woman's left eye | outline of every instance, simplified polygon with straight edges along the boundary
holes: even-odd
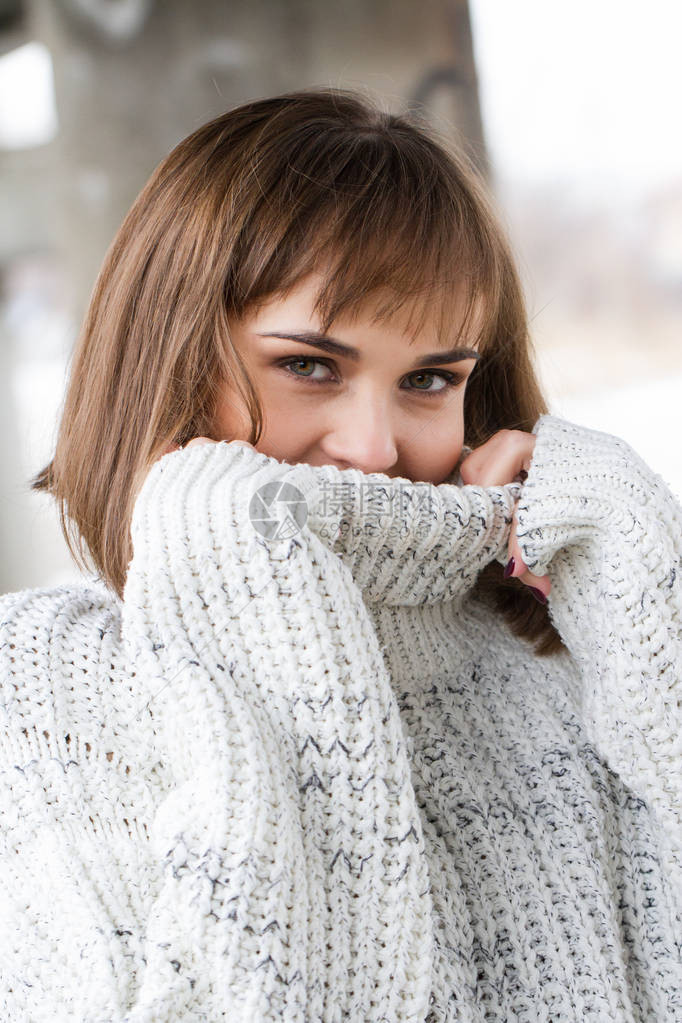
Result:
[[[439,394],[452,387],[458,386],[466,379],[465,374],[452,372],[444,370],[421,370],[410,374],[404,379],[431,380],[440,380],[442,385],[436,388],[419,385],[405,389],[428,395]],[[305,357],[291,357],[280,361],[276,364],[288,370],[292,375],[301,380],[309,380],[316,385],[335,382],[327,376],[323,379],[315,378],[311,372],[294,372],[293,367],[297,365],[322,366],[330,370],[334,368],[325,360]]]
[[[441,370],[425,370],[408,375],[414,378],[438,379],[442,381],[442,386],[435,389],[428,389],[418,386],[415,389],[427,394],[436,394],[444,391],[451,387],[455,387],[465,379],[463,375]]]

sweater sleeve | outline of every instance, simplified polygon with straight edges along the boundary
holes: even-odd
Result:
[[[316,467],[294,465],[285,478],[303,495],[308,525],[315,537],[336,553],[349,569],[366,602],[408,606],[448,601],[469,591],[483,567],[506,552],[514,507],[520,491],[520,483],[489,487],[461,484],[461,476],[438,485],[352,469],[339,470],[332,466]],[[261,454],[255,455],[265,463],[274,461]]]
[[[195,1020],[300,1021],[323,1018],[421,1020],[428,1014],[433,962],[432,905],[421,823],[397,703],[365,600],[415,604],[466,591],[480,567],[507,548],[515,487],[483,489],[413,484],[408,480],[279,462],[235,441],[173,451],[153,465],[137,494],[131,526],[133,550],[122,601],[81,587],[14,594],[0,601],[0,878],[3,1020],[51,1020],[63,1005],[72,1018],[125,1023],[190,1023]]]
[[[283,489],[293,468],[231,441],[171,453],[153,465],[136,500],[132,524],[134,554],[128,569],[122,612],[122,636],[145,690],[139,713],[151,718],[156,757],[165,770],[168,790],[149,827],[159,875],[141,937],[144,957],[136,966],[135,999],[124,1016],[125,1022],[218,1019],[271,1021],[327,1018],[417,1020],[427,1014],[431,977],[431,906],[420,819],[414,796],[397,706],[361,593],[340,557],[304,523],[301,528],[285,519],[279,537],[267,537],[272,490],[295,507],[297,494]],[[317,471],[308,466],[308,495]]]
[[[530,470],[518,502],[518,538],[526,565],[537,574],[549,573],[552,584],[548,605],[551,618],[579,669],[583,717],[590,739],[612,769],[650,806],[660,825],[662,847],[679,885],[682,873],[682,507],[665,482],[622,439],[545,414],[535,424],[536,443]]]

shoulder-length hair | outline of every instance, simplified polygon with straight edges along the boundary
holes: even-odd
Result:
[[[127,214],[104,259],[73,354],[54,457],[30,482],[31,490],[50,492],[57,502],[62,532],[74,561],[87,570],[87,552],[100,576],[121,600],[132,549],[130,526],[136,495],[151,466],[170,444],[213,434],[214,412],[226,380],[242,395],[252,423],[251,444],[257,444],[264,423],[258,395],[229,337],[228,317],[238,317],[275,293],[284,293],[310,272],[325,267],[326,278],[316,303],[324,333],[341,313],[351,313],[368,299],[386,298],[376,315],[388,315],[409,299],[431,316],[439,310],[444,331],[476,342],[481,356],[465,387],[465,444],[475,448],[503,428],[530,431],[540,414],[548,411],[534,371],[522,291],[508,243],[469,161],[415,114],[393,115],[355,91],[324,88],[303,90],[247,103],[220,115],[188,136],[160,163]],[[474,592],[493,601],[516,634],[535,640],[538,655],[557,652],[563,645],[546,611],[517,579],[503,580],[501,564],[493,561],[479,575]]]

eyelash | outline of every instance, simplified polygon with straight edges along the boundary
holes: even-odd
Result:
[[[417,394],[429,396],[442,395],[447,389],[457,387],[466,380],[466,375],[462,373],[454,373],[444,370],[430,370],[425,368],[407,375],[407,380],[410,376],[419,375],[438,376],[445,381],[446,387],[435,390],[425,390],[418,388],[406,388]],[[276,361],[276,366],[286,369],[293,364],[304,362],[318,363],[334,370],[334,365],[324,358],[301,357],[290,357]],[[333,382],[328,380],[323,381],[310,379],[304,375],[300,375],[290,371],[289,375],[298,380],[307,380],[314,385],[323,385]]]

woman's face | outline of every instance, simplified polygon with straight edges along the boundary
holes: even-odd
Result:
[[[456,346],[456,340],[437,337],[435,322],[428,322],[413,344],[405,331],[409,311],[402,310],[392,319],[372,324],[371,311],[352,320],[338,320],[326,338],[310,336],[322,326],[312,307],[323,281],[316,273],[300,282],[286,297],[277,297],[240,320],[230,321],[231,338],[244,363],[263,405],[264,429],[256,449],[289,464],[330,465],[438,484],[452,472],[461,454],[464,428],[463,405],[466,382],[478,357],[473,349],[443,352]],[[226,387],[217,407],[214,437],[221,439],[249,439],[249,421],[238,391]]]

